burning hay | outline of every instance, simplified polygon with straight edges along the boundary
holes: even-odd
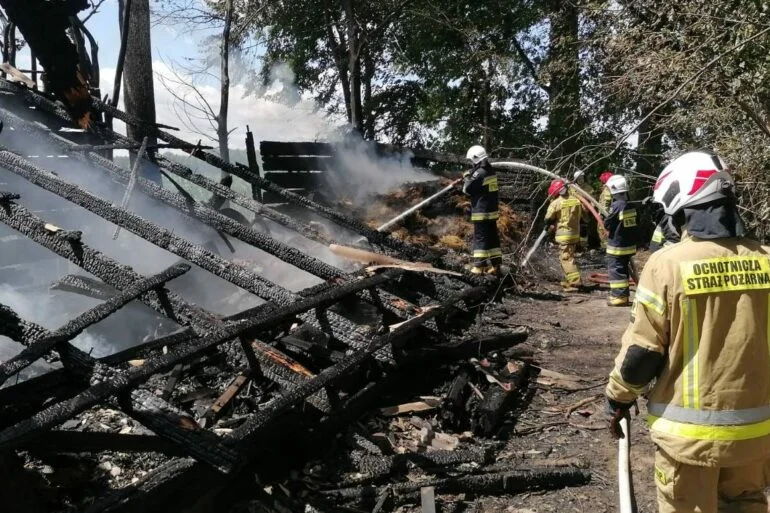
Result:
[[[473,228],[469,220],[470,202],[468,198],[460,193],[459,187],[457,193],[449,194],[406,219],[400,226],[391,232],[392,237],[412,244],[439,249],[447,249],[459,252],[467,251],[472,234]],[[357,210],[356,214],[367,220],[367,224],[374,228],[450,184],[450,180],[441,180],[408,184],[387,194],[373,197],[367,208]],[[512,247],[526,231],[528,220],[526,214],[514,211],[508,204],[500,203],[498,226],[504,254]]]

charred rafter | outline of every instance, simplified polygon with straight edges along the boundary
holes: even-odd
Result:
[[[60,256],[71,261],[90,273],[98,277],[108,284],[118,289],[125,289],[141,278],[130,267],[120,264],[94,249],[82,243],[74,243],[60,236],[57,232],[46,229],[46,223],[23,207],[15,203],[5,203],[0,210],[0,221]],[[208,313],[188,303],[172,292],[152,291],[142,294],[139,298],[142,302],[180,324],[192,327],[205,333],[216,320]]]
[[[88,327],[104,319],[140,295],[163,285],[167,282],[187,272],[191,267],[186,264],[176,264],[160,273],[132,284],[119,294],[109,299],[105,302],[85,312],[55,331],[43,337],[17,340],[23,343],[27,342],[27,347],[20,353],[9,360],[0,364],[0,386],[11,376],[32,363],[57,346],[72,339],[81,333]]]
[[[299,298],[296,294],[237,264],[227,260],[163,228],[59,178],[15,154],[7,151],[0,151],[0,164],[34,184],[93,212],[116,225],[126,229],[159,247],[175,254],[193,263],[217,276],[262,298],[284,306]],[[328,326],[335,338],[355,347],[368,335],[365,331],[333,312],[321,314],[323,320],[328,320]],[[55,285],[60,288],[64,286],[97,289],[101,288],[84,278],[65,278]],[[321,321],[314,311],[303,315],[303,320],[320,326]],[[378,286],[386,281],[382,276],[374,279],[372,286]],[[396,278],[400,273],[390,273],[391,279]],[[94,291],[102,296],[99,290]]]

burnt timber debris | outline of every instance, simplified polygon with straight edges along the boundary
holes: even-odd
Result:
[[[355,505],[368,508],[419,500],[421,488],[432,487],[436,493],[503,493],[585,484],[591,477],[585,468],[551,468],[541,462],[495,463],[495,437],[505,416],[518,405],[524,408],[532,377],[532,353],[515,346],[526,339],[527,331],[478,326],[483,311],[500,291],[498,278],[429,273],[396,267],[372,272],[347,266],[328,252],[328,245],[365,238],[376,252],[398,260],[427,262],[441,269],[462,271],[459,262],[373,230],[360,221],[270,181],[256,166],[237,166],[92,97],[86,110],[146,128],[160,141],[154,148],[183,148],[194,157],[250,183],[253,195],[244,195],[163,156],[89,118],[87,131],[65,132],[81,107],[64,102],[66,109],[46,95],[0,79],[0,114],[6,127],[0,138],[0,222],[70,264],[68,273],[48,285],[62,298],[71,295],[101,302],[55,330],[31,322],[8,305],[0,305],[0,333],[26,347],[0,367],[0,463],[19,465],[18,453],[44,461],[52,455],[143,457],[143,475],[113,490],[82,479],[76,483],[98,499],[68,498],[62,509],[101,512],[180,511],[240,487],[264,495],[263,483],[281,483],[293,469],[305,467],[306,479],[294,479],[280,499],[285,510],[309,507],[322,511]],[[92,356],[73,343],[74,338],[120,310],[141,308],[168,329],[105,356]],[[380,409],[382,396],[395,397],[427,368],[440,397],[396,404],[394,416],[379,416],[377,422],[394,422],[419,436],[394,453],[394,440],[361,432],[357,420]],[[176,264],[145,274],[121,262],[125,250],[108,252],[98,244],[118,229],[177,258]],[[190,277],[205,275],[259,303],[222,314],[187,299]],[[157,168],[170,187],[124,168],[100,153],[117,148],[131,149]],[[35,207],[42,193],[91,216],[85,226],[49,218],[50,211]],[[278,283],[276,268],[307,275],[315,284],[296,291]],[[314,464],[341,432],[350,448],[339,460]],[[129,207],[136,200],[175,213],[174,222]],[[40,360],[56,365],[51,371],[19,381],[20,371]],[[263,254],[259,261],[243,261],[231,255],[237,245]],[[251,223],[221,208],[227,201],[256,216]],[[353,234],[347,241],[307,219],[317,219]],[[186,187],[190,183],[214,195],[209,201],[195,200]],[[263,192],[289,205],[289,209],[263,204]],[[406,481],[406,471],[416,468],[427,475],[419,482]],[[94,237],[93,223],[104,225],[108,236]],[[115,479],[121,474],[110,460],[102,460]],[[416,415],[421,411],[436,411],[432,423]],[[474,432],[463,440],[450,433]],[[194,228],[178,231],[178,222]],[[191,230],[206,236],[190,238]]]

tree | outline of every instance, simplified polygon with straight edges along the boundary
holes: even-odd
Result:
[[[119,7],[121,14],[121,20],[127,4],[130,2],[130,14],[127,29],[127,44],[125,52],[125,66],[123,75],[124,105],[128,114],[146,123],[152,124],[156,122],[156,116],[152,65],[149,0],[119,0]],[[132,139],[141,141],[145,137],[149,137],[149,145],[155,144],[155,138],[145,125],[129,125],[127,127],[127,135]]]

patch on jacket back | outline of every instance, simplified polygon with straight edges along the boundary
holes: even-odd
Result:
[[[752,290],[770,289],[770,259],[765,256],[750,256],[736,257],[724,257],[692,261],[687,261],[680,263],[683,287],[686,295],[692,295],[723,292],[732,292]]]

